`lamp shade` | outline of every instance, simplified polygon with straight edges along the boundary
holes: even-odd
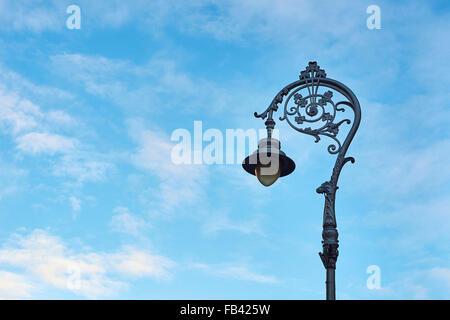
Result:
[[[295,162],[287,156],[284,152],[280,150],[280,142],[276,139],[270,138],[260,139],[258,146],[258,150],[253,153],[249,156],[245,158],[242,164],[244,170],[253,175],[258,175],[258,178],[263,185],[269,185],[273,183],[271,180],[288,175],[295,170]],[[273,175],[273,178],[269,177]],[[265,175],[266,177],[261,177]]]

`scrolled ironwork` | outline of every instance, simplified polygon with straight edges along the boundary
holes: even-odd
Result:
[[[289,94],[284,104],[284,115],[279,118],[280,121],[286,120],[289,125],[294,129],[302,133],[310,135],[314,137],[316,143],[320,141],[320,136],[326,136],[334,140],[335,144],[328,145],[328,152],[332,154],[338,154],[341,148],[341,143],[337,137],[339,132],[339,127],[344,123],[350,124],[352,122],[348,119],[335,122],[337,112],[344,112],[345,108],[339,108],[339,105],[346,105],[348,101],[341,101],[336,103],[332,100],[333,92],[329,90],[320,95],[317,91],[309,93],[305,98],[300,92],[306,88],[310,88],[309,83],[296,89]],[[318,123],[318,128],[312,128],[310,124],[315,124]],[[289,106],[292,100],[294,100],[294,105]]]

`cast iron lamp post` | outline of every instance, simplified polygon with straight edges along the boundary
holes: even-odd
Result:
[[[280,142],[272,137],[274,126],[273,113],[278,110],[278,105],[283,102],[285,96],[287,96],[280,121],[286,120],[289,125],[298,132],[313,136],[316,142],[320,141],[320,136],[325,136],[334,140],[328,147],[328,152],[333,155],[338,154],[332,173],[331,178],[316,189],[317,193],[324,194],[325,198],[322,239],[323,252],[318,253],[326,270],[326,300],[335,300],[335,273],[339,242],[335,213],[335,197],[339,175],[344,165],[349,161],[354,162],[354,158],[344,156],[358,128],[361,117],[361,112],[359,103],[353,92],[343,84],[327,77],[325,71],[318,66],[316,62],[310,62],[305,70],[301,72],[299,79],[283,88],[275,97],[267,109],[261,115],[255,112],[254,117],[266,119],[267,138],[261,140],[258,145],[258,150],[244,160],[242,165],[247,172],[256,176],[263,185],[268,186],[274,183],[278,178],[293,173],[296,164],[280,149]],[[346,111],[343,106],[351,108],[354,116],[353,121],[346,119],[335,121],[337,113]],[[352,125],[343,143],[338,139],[339,128],[344,122]],[[332,100],[334,92],[341,96],[345,99],[336,103]],[[320,93],[318,89],[325,89],[326,91]]]

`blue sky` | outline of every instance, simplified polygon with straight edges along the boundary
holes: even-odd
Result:
[[[312,138],[298,134],[283,123],[278,123],[283,150],[298,164],[294,173],[266,189],[237,165],[174,165],[169,157],[174,144],[169,138],[177,127],[193,131],[194,121],[202,121],[203,129],[263,129],[262,120],[252,117],[254,111],[262,112],[282,87],[295,80],[310,60],[316,60],[329,76],[346,84],[358,95],[362,110],[362,123],[348,154],[357,160],[342,171],[336,203],[340,250],[337,266],[337,298],[345,299],[450,299],[449,207],[450,203],[449,60],[450,9],[447,1],[320,1],[141,1],[0,1],[0,298],[224,299],[324,299],[325,271],[320,260],[323,199],[314,189],[330,177],[334,157],[326,153],[327,141],[315,144]],[[81,29],[68,30],[66,8],[74,3],[81,8]],[[368,30],[366,8],[374,3],[381,8],[381,29]],[[381,290],[369,290],[366,285],[368,266],[377,264],[381,272]]]

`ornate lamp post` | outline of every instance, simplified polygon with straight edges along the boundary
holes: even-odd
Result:
[[[278,178],[293,173],[296,164],[280,150],[280,144],[278,140],[272,138],[272,134],[275,124],[272,114],[278,110],[278,106],[287,97],[284,103],[283,114],[279,119],[281,121],[286,120],[289,125],[298,132],[313,136],[316,143],[320,141],[320,136],[325,136],[334,140],[328,147],[328,152],[333,155],[338,154],[332,173],[331,178],[316,189],[317,193],[324,194],[325,198],[322,239],[323,252],[319,253],[321,259],[326,270],[326,300],[335,300],[335,272],[339,246],[337,226],[335,214],[335,198],[338,179],[343,166],[349,161],[354,162],[354,158],[344,156],[359,126],[361,115],[360,105],[354,93],[342,83],[327,77],[325,71],[318,66],[316,62],[310,62],[305,70],[301,72],[299,79],[283,88],[275,97],[267,109],[260,114],[255,112],[254,117],[266,119],[267,139],[262,139],[259,143],[258,150],[244,160],[242,165],[245,170],[251,174],[256,175],[263,185],[268,186],[275,182]],[[353,110],[354,120],[346,119],[339,121],[335,121],[337,113],[345,111],[345,106]],[[342,144],[338,138],[339,128],[344,123],[352,125]],[[332,99],[336,92],[345,99],[336,103]],[[318,90],[324,88],[324,93]]]

